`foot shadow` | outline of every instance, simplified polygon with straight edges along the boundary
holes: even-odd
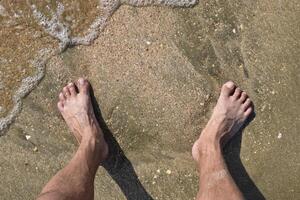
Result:
[[[95,114],[98,122],[104,134],[105,139],[109,146],[109,155],[105,162],[101,165],[106,169],[109,174],[118,185],[128,200],[154,200],[150,195],[145,189],[141,183],[131,163],[125,155],[123,151],[106,124],[101,114],[101,111],[98,103],[95,97],[92,88],[91,90],[91,98]]]
[[[252,180],[250,176],[248,174],[241,160],[240,156],[241,146],[242,136],[242,132],[247,125],[255,118],[255,112],[249,119],[247,122],[238,134],[225,146],[223,154],[229,171],[235,182],[243,194],[246,200],[265,200],[265,197],[263,195]]]

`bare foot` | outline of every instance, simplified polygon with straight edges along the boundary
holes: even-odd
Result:
[[[205,148],[213,146],[216,147],[224,146],[242,127],[247,119],[253,111],[252,103],[247,94],[239,88],[231,81],[225,83],[222,87],[220,96],[216,105],[213,111],[211,118],[202,132],[199,138],[194,144],[192,149],[192,153],[194,160],[199,161],[199,154],[203,149],[200,148],[205,147]]]
[[[96,119],[91,101],[90,93],[90,83],[85,79],[81,78],[75,83],[70,83],[62,89],[64,90],[59,94],[59,101],[57,105],[60,112],[79,144],[83,141],[92,140],[94,141],[94,143],[99,151],[99,163],[105,160],[108,154],[108,147],[103,135],[102,131]]]

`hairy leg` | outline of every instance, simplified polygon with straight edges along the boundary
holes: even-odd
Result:
[[[59,94],[58,108],[70,129],[80,145],[72,160],[50,180],[43,189],[38,198],[40,200],[44,200],[49,199],[53,200],[60,199],[70,199],[74,200],[79,199],[93,199],[94,195],[94,178],[97,170],[102,161],[104,161],[108,154],[108,148],[99,125],[95,117],[89,93],[90,89],[89,81],[81,78],[75,84],[71,83],[67,86],[63,88],[63,92]]]
[[[198,140],[194,144],[192,151],[193,157],[197,164],[199,172],[199,191],[197,197],[200,200],[242,200],[243,196],[239,189],[232,178],[228,170],[222,155],[222,148],[226,143],[229,140],[241,129],[247,119],[253,111],[252,103],[247,94],[237,87],[233,82],[229,81],[223,85],[219,99],[211,117],[208,123],[202,132]]]

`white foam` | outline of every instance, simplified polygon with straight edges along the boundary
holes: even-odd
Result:
[[[70,36],[69,33],[70,33],[69,28],[62,22],[58,20],[63,18],[60,16],[64,13],[64,8],[62,4],[58,3],[57,9],[55,13],[53,11],[51,19],[47,19],[42,13],[38,11],[35,5],[32,6],[33,12],[35,17],[43,28],[48,33],[52,36],[60,41],[60,46],[63,51],[69,45],[90,45],[99,35],[103,31],[107,24],[109,19],[114,13],[121,5],[127,5],[139,7],[152,6],[159,6],[182,7],[190,7],[194,6],[197,2],[197,0],[99,0],[99,4],[100,10],[104,12],[96,18],[89,28],[86,35],[82,37]]]
[[[23,79],[21,85],[16,92],[13,97],[13,103],[14,105],[12,109],[9,114],[5,117],[4,118],[0,118],[0,136],[4,134],[3,131],[5,129],[12,123],[17,115],[21,110],[22,103],[22,99],[34,89],[38,84],[44,76],[45,72],[45,64],[50,57],[50,56],[54,54],[50,52],[54,52],[48,49],[43,49],[39,51],[38,55],[32,64],[36,68],[36,72],[35,75],[27,77],[28,78]]]
[[[64,8],[63,4],[59,3],[58,4],[56,12],[51,11],[52,17],[53,18],[49,19],[39,11],[38,10],[36,6],[34,5],[31,6],[33,13],[33,15],[41,26],[43,27],[45,31],[53,37],[59,40],[61,49],[65,49],[68,45],[70,43],[69,32],[69,28],[63,23],[59,20],[59,18],[62,14],[64,12]]]

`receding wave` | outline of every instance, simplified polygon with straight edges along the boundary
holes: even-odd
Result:
[[[71,46],[80,45],[90,45],[105,28],[110,18],[121,5],[127,5],[139,7],[146,6],[190,7],[196,4],[197,0],[120,0],[80,1],[30,1],[25,1],[14,2],[8,1],[0,2],[0,32],[1,40],[5,41],[2,49],[0,47],[0,94],[2,97],[0,100],[0,136],[7,129],[21,110],[22,104],[22,99],[27,95],[35,88],[45,75],[45,66],[48,60],[54,55],[60,53]],[[79,18],[80,13],[89,13],[94,16],[87,16]],[[78,14],[73,16],[64,13],[70,12]],[[84,27],[85,22],[90,24]],[[11,38],[7,41],[7,35]],[[80,29],[81,26],[85,28]],[[97,5],[95,9],[94,5]],[[84,11],[79,9],[85,9]],[[73,25],[77,23],[77,26]]]

